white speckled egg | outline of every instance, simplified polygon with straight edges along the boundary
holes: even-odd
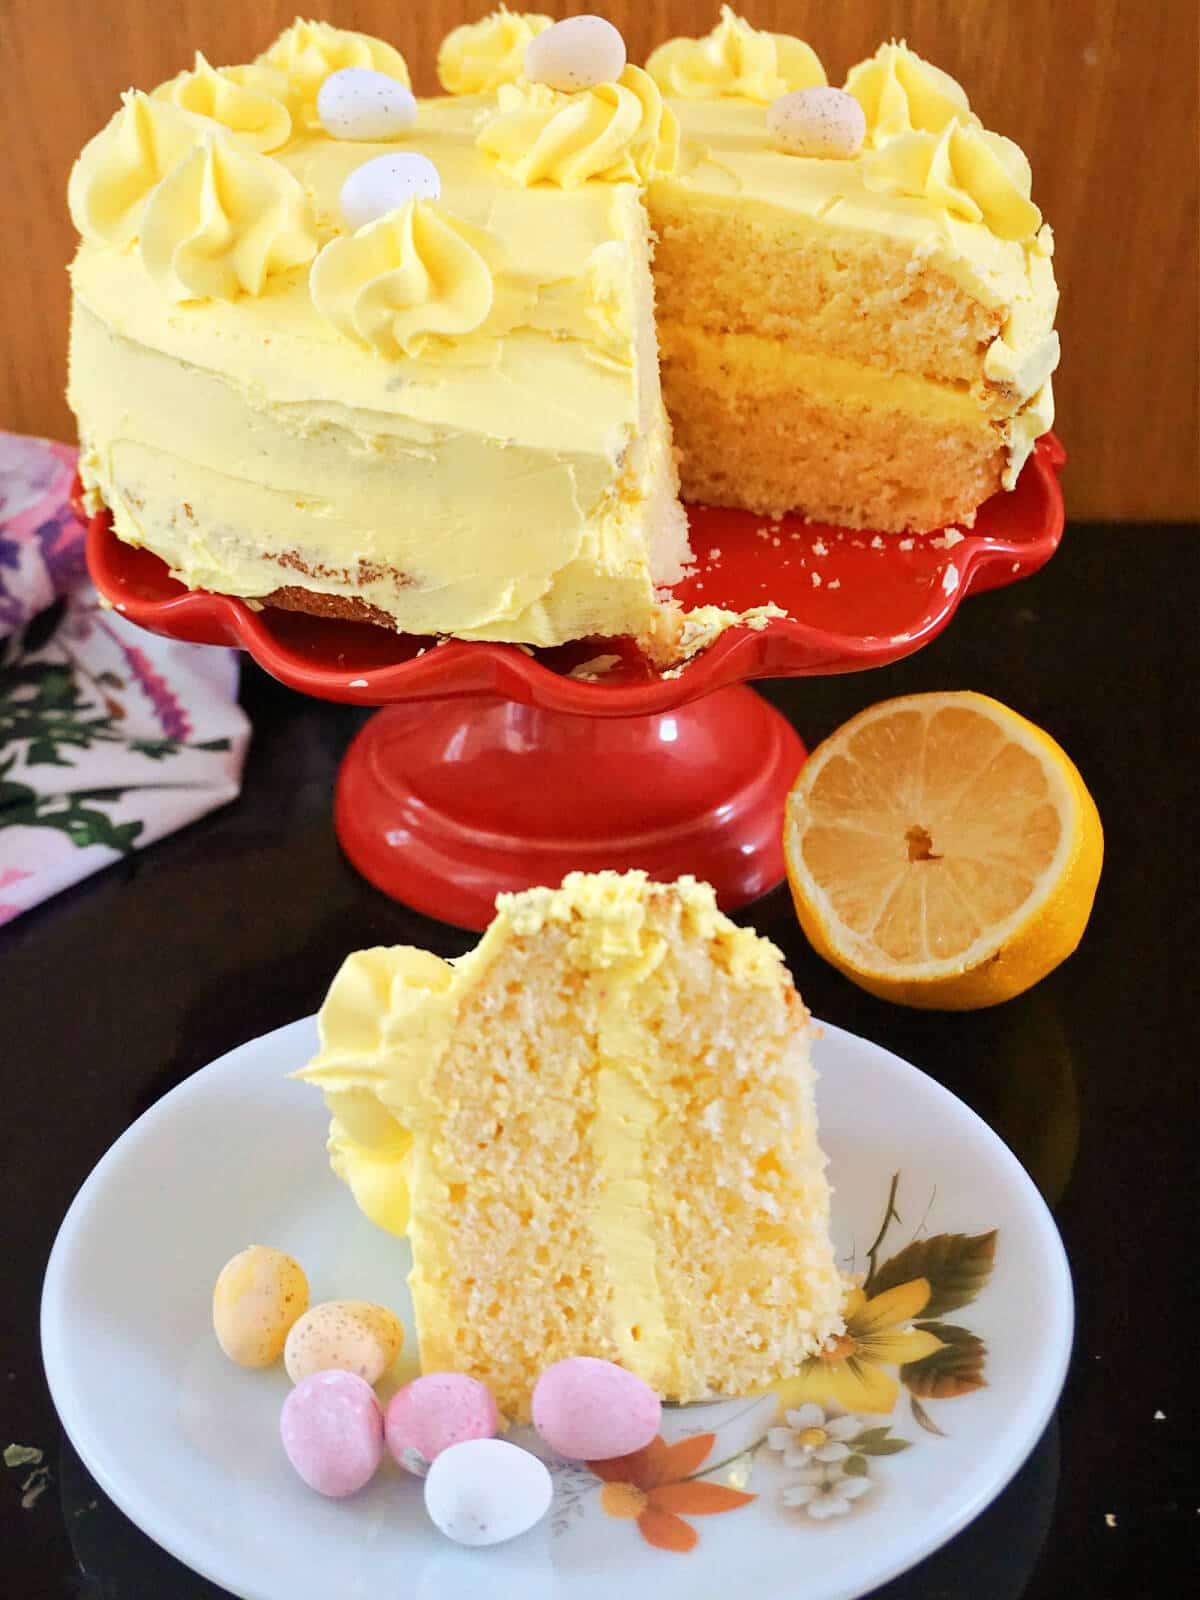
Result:
[[[412,93],[406,86],[384,73],[365,68],[350,67],[333,72],[322,83],[317,95],[317,111],[325,131],[335,139],[373,141],[395,139],[413,125],[417,117],[417,103]]]
[[[283,1251],[254,1244],[236,1255],[222,1268],[214,1288],[212,1310],[214,1331],[224,1354],[238,1365],[255,1368],[268,1367],[281,1356],[290,1329],[306,1310],[309,1298],[308,1280],[299,1264]]]
[[[403,1328],[394,1314],[385,1308],[368,1302],[334,1301],[317,1304],[298,1320],[288,1333],[284,1350],[285,1368],[296,1385],[318,1371],[347,1370],[373,1386],[391,1367],[403,1343]]]
[[[862,149],[866,132],[865,114],[858,101],[851,95],[839,89],[827,87],[811,87],[797,90],[779,97],[769,105],[766,115],[768,129],[776,145],[792,154],[816,158],[850,159]]]
[[[356,231],[403,205],[411,198],[437,200],[441,194],[440,178],[435,165],[426,157],[416,153],[404,152],[375,157],[354,169],[345,180],[340,195],[340,208],[347,227]]]
[[[433,1462],[424,1481],[424,1499],[430,1517],[442,1533],[459,1544],[475,1546],[493,1545],[514,1538],[535,1525],[548,1511],[553,1495],[552,1479],[546,1467],[537,1457],[506,1441],[495,1439],[469,1439],[442,1451]]]
[[[564,92],[579,91],[617,80],[624,70],[627,58],[624,40],[617,28],[605,19],[594,15],[581,15],[558,22],[531,40],[525,49],[525,73],[530,80]]]

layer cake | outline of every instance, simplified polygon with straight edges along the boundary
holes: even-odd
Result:
[[[406,632],[553,645],[575,637],[633,635],[661,659],[689,632],[670,591],[689,561],[684,498],[897,533],[969,522],[985,497],[1012,486],[1035,439],[1053,420],[1050,374],[1058,358],[1051,237],[1030,197],[1029,165],[1015,144],[983,129],[956,82],[894,42],[850,71],[841,100],[861,109],[862,148],[835,158],[785,147],[771,118],[782,102],[825,85],[825,69],[806,43],[753,29],[726,8],[710,36],[672,41],[611,81],[567,93],[525,76],[525,50],[550,22],[504,11],[448,35],[438,61],[447,96],[419,102],[412,126],[383,141],[331,136],[315,104],[328,77],[354,67],[406,86],[408,67],[389,45],[324,24],[297,22],[252,65],[216,69],[204,60],[147,96],[133,91],[73,169],[69,202],[82,239],[74,264],[70,399],[80,423],[81,472],[93,506],[108,505],[119,537],[157,552],[187,586],[370,620]],[[420,154],[434,164],[441,191],[351,229],[341,206],[345,181],[372,160]]]

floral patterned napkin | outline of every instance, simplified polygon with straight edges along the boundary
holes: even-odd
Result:
[[[238,794],[250,725],[237,703],[237,651],[167,641],[137,628],[102,605],[85,572],[83,531],[66,500],[75,468],[75,452],[63,445],[0,432],[0,924],[67,886],[228,802]]]

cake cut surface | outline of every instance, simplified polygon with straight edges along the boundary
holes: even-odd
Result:
[[[524,52],[554,34],[548,17],[502,11],[450,33],[437,61],[445,95],[412,103],[414,121],[385,137],[323,125],[318,100],[330,76],[350,67],[378,75],[393,98],[408,93],[408,67],[391,45],[324,24],[297,21],[253,63],[216,68],[204,59],[148,94],[132,91],[73,167],[68,200],[82,240],[74,262],[69,398],[80,424],[80,471],[92,509],[108,506],[119,538],[157,553],[186,586],[383,625],[404,633],[546,645],[630,635],[659,666],[682,658],[690,620],[669,593],[689,569],[685,499],[886,532],[922,532],[970,520],[985,498],[1013,486],[1035,441],[1053,422],[1052,374],[1059,357],[1052,236],[1032,200],[1030,165],[1017,145],[982,126],[961,86],[901,43],[887,42],[834,89],[808,43],[755,29],[725,8],[709,36],[669,40],[641,66],[568,92],[529,78]],[[862,144],[838,155],[781,141],[773,110],[805,93],[835,98]],[[391,176],[365,214],[343,197],[368,169],[417,161],[429,180],[419,195]]]
[[[410,1279],[423,1371],[464,1371],[488,1384],[507,1413],[524,1420],[538,1373],[568,1355],[591,1355],[618,1362],[672,1401],[749,1393],[791,1375],[839,1329],[843,1287],[829,1238],[829,1191],[817,1135],[808,1015],[773,945],[721,915],[710,887],[689,879],[662,886],[636,873],[571,874],[559,890],[537,889],[499,898],[495,920],[475,950],[452,965],[409,947],[352,954],[336,977],[320,1014],[321,1053],[297,1075],[322,1088],[331,1112],[331,1161],[367,1215],[387,1230],[409,1234],[414,1263]]]

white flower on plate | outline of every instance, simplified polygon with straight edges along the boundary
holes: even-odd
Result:
[[[776,1426],[767,1431],[768,1448],[782,1453],[784,1465],[789,1468],[804,1467],[812,1462],[833,1463],[845,1460],[851,1453],[848,1441],[860,1432],[863,1425],[861,1419],[850,1415],[830,1419],[819,1405],[808,1403],[785,1413],[786,1426]]]
[[[848,1513],[853,1503],[870,1489],[871,1483],[867,1476],[846,1476],[840,1462],[815,1462],[799,1472],[793,1481],[783,1489],[781,1498],[784,1505],[802,1510],[814,1519],[819,1520]]]

